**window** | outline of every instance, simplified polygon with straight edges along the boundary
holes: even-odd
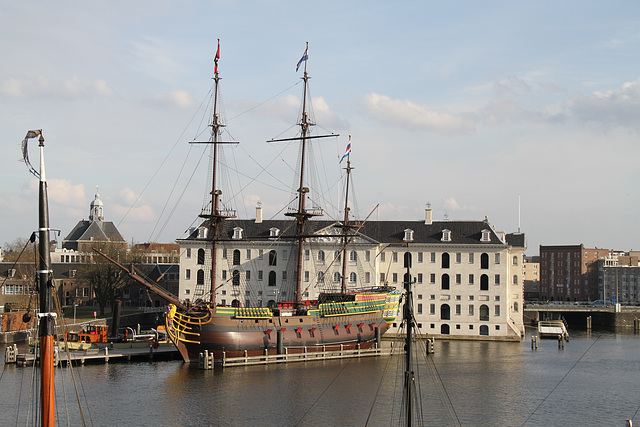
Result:
[[[500,316],[500,305],[495,305],[495,316],[498,317]]]
[[[349,255],[349,261],[356,262],[357,260],[357,255],[356,251],[351,251]]]
[[[325,260],[325,252],[323,250],[319,250],[321,251],[318,251],[318,261],[323,263]]]
[[[433,252],[431,254],[431,263],[436,263],[436,254],[437,253]]]
[[[455,279],[455,283],[459,285],[461,284],[461,274],[456,274]]]
[[[450,266],[450,258],[449,254],[445,252],[445,253],[442,254],[441,259],[441,268],[443,268],[448,269]]]
[[[323,283],[324,281],[324,273],[322,272],[318,272],[318,276],[317,280],[319,283]]]
[[[186,251],[186,257],[189,258],[191,257],[191,248],[187,248]]]
[[[480,315],[479,320],[482,321],[489,321],[489,307],[486,305],[484,304],[480,306]]]
[[[469,264],[473,264],[474,262],[474,255],[473,253],[469,253],[468,256],[468,260]]]
[[[440,319],[443,320],[450,320],[450,306],[447,304],[442,304],[441,306]]]
[[[385,281],[385,273],[380,273],[380,283],[384,283]]]
[[[461,304],[456,304],[455,309],[455,314],[459,316],[460,314],[461,316]]]
[[[196,284],[199,285],[204,285],[204,270],[200,269],[197,272],[197,280]]]
[[[430,304],[430,313],[428,314],[435,315],[435,304]]]
[[[483,253],[482,255],[481,253],[481,269],[488,269],[489,267],[489,257],[487,253]]]
[[[237,240],[238,240],[242,239],[243,231],[243,229],[239,227],[235,227],[233,230],[234,232],[232,238],[232,239]]]
[[[518,277],[519,276],[515,275],[514,274],[512,284],[515,285],[519,284],[518,283]]]
[[[338,282],[340,282],[341,278],[341,276],[339,272],[334,272],[333,279],[333,281],[337,283]]]
[[[190,280],[191,276],[191,271],[190,269],[186,269],[185,272],[185,276],[186,280]]]
[[[495,256],[495,264],[500,264],[500,253],[496,253]]]
[[[283,271],[282,272],[282,281],[285,282],[287,281],[287,271],[285,270]]]
[[[469,274],[469,282],[467,282],[471,285],[475,284],[474,283],[474,276],[473,274]]]
[[[279,236],[280,230],[278,228],[272,227],[274,228],[270,228],[270,238],[275,238]]]
[[[418,252],[417,257],[417,261],[418,263],[422,263],[423,261],[423,254],[422,252]]]
[[[304,280],[305,282],[309,282],[309,275],[310,277],[309,271],[305,271],[304,274]]]
[[[500,275],[498,274],[495,275],[495,279],[494,281],[495,285],[500,285]]]
[[[357,274],[355,272],[351,272],[349,276],[349,282],[352,283],[356,283],[357,281]]]
[[[414,231],[410,229],[405,229],[404,232],[404,238],[403,240],[407,242],[413,241],[414,237],[413,238],[414,232]]]
[[[258,259],[263,259],[264,254],[263,249],[259,249],[258,254]]]
[[[474,316],[474,305],[470,304],[468,307],[468,312],[469,316]]]
[[[240,250],[237,250],[237,249],[233,251],[233,265],[240,265]]]
[[[275,250],[271,250],[269,253],[269,266],[276,266],[277,264],[277,254]]]
[[[258,272],[258,281],[262,281],[263,279],[263,272],[264,271],[260,270]]]
[[[518,312],[519,307],[518,302],[514,302],[513,307],[514,312]]]
[[[490,242],[490,230],[485,229],[483,230],[482,231],[481,242]]]
[[[430,282],[431,284],[435,284],[436,282],[436,277],[435,273],[431,273],[430,276]]]
[[[441,277],[441,289],[444,290],[448,290],[450,289],[449,276],[448,274],[443,274]]]
[[[422,273],[418,273],[417,276],[417,283],[421,284],[423,281],[423,277]]]
[[[370,272],[365,272],[365,278],[364,282],[368,284],[369,282],[370,284]]]
[[[269,272],[268,282],[268,286],[276,286],[276,274],[273,270]]]
[[[395,251],[393,251],[392,254],[392,261],[393,263],[397,263],[398,261],[398,253]]]
[[[235,286],[239,286],[240,284],[240,273],[238,270],[234,270],[232,274],[232,285]]]
[[[516,266],[518,265],[518,258],[517,256],[513,256],[513,265]]]
[[[247,270],[245,275],[247,283],[248,281],[249,283],[250,279],[251,274],[250,276],[251,271],[249,270]]]
[[[246,252],[246,259],[249,260],[251,259],[251,254],[252,256],[251,249],[247,249]]]
[[[398,277],[397,273],[392,273],[392,283],[397,283]]]
[[[442,231],[442,236],[441,241],[446,242],[450,242],[451,240],[451,231],[446,229]]]
[[[385,254],[386,253],[382,252],[380,254],[380,262],[385,262]]]
[[[221,276],[222,280],[226,280],[227,278],[227,272],[226,270],[222,270],[221,272]]]
[[[489,289],[488,281],[488,277],[486,274],[482,274],[481,277],[480,290],[483,291],[488,291]]]
[[[202,249],[198,249],[197,258],[197,264],[201,264],[200,265],[204,264],[205,258],[205,250],[201,248]]]
[[[456,263],[459,264],[461,263],[461,253],[456,253]]]

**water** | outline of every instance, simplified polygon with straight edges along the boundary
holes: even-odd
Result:
[[[86,424],[95,426],[118,425],[151,426],[267,425],[304,426],[378,426],[397,425],[400,414],[402,357],[380,357],[350,360],[232,368],[201,371],[180,361],[115,363],[75,367],[76,378],[81,385],[81,397]],[[416,371],[416,382],[420,386],[425,425],[502,426],[624,426],[627,418],[640,424],[640,336],[607,332],[588,334],[574,331],[562,351],[555,340],[540,340],[538,350],[531,350],[530,333],[522,343],[452,341],[437,342],[431,365],[423,360]],[[0,381],[0,425],[26,425],[33,369],[6,365]],[[69,407],[70,425],[81,425],[72,380],[66,368],[56,370],[58,425],[67,425],[64,396]]]

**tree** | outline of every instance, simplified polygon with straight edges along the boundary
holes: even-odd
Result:
[[[37,243],[35,243],[35,235],[33,235],[33,241],[29,238],[18,238],[11,242],[5,242],[3,248],[3,262],[34,262],[37,258]]]
[[[93,290],[94,296],[98,304],[101,315],[104,315],[106,305],[113,306],[116,298],[120,296],[122,288],[129,284],[129,277],[119,268],[99,255],[94,254],[92,262],[85,264],[78,273],[82,279],[88,281]],[[99,249],[113,258],[118,259],[121,254],[124,256],[125,252],[107,244],[99,244]]]

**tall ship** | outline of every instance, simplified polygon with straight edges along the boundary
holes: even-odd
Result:
[[[343,217],[340,221],[323,221],[316,218],[324,214],[316,202],[309,199],[309,155],[311,140],[338,135],[311,135],[314,124],[310,114],[309,76],[307,72],[308,45],[296,68],[304,64],[302,102],[298,136],[291,138],[267,141],[299,144],[294,190],[291,202],[283,220],[262,221],[261,208],[257,208],[255,221],[236,219],[235,211],[224,203],[221,185],[220,159],[222,146],[231,142],[222,140],[222,124],[218,106],[220,83],[218,67],[220,44],[215,57],[213,98],[209,140],[202,142],[210,145],[210,198],[202,209],[200,225],[192,230],[186,238],[179,240],[182,252],[186,253],[185,265],[181,265],[181,280],[192,273],[186,262],[190,260],[194,263],[196,285],[189,298],[172,299],[166,314],[166,330],[185,362],[197,362],[200,354],[206,351],[218,362],[224,357],[239,357],[281,353],[285,348],[288,353],[343,349],[372,348],[397,317],[402,293],[391,287],[355,286],[356,272],[347,273],[347,264],[353,269],[357,256],[347,248],[362,238],[358,233],[359,225],[350,223],[348,200],[350,174],[352,169],[349,157],[350,145],[341,161],[346,157],[346,180]],[[258,258],[270,268],[263,272],[251,267]],[[319,257],[322,265],[314,269],[314,277],[309,277],[309,268]],[[328,250],[314,251],[314,257],[309,256],[312,245],[321,245]]]

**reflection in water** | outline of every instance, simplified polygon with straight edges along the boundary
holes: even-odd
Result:
[[[220,425],[315,425],[378,426],[397,424],[402,393],[402,357],[382,357],[349,360],[232,368],[203,371],[179,361],[119,363],[76,367],[76,376],[81,382],[89,407],[84,409],[88,425],[128,425],[197,426]],[[423,361],[415,376],[421,389],[425,423],[429,425],[451,425],[458,420],[463,426],[620,425],[635,415],[640,403],[640,393],[637,386],[640,374],[640,336],[608,333],[590,335],[573,332],[571,340],[562,351],[554,340],[540,341],[538,350],[531,350],[530,335],[521,343],[438,341],[430,365]],[[14,425],[16,415],[24,423],[27,412],[19,407],[27,402],[32,369],[6,365],[0,383],[3,393],[0,403],[4,423]],[[65,368],[56,371],[58,406],[64,405],[64,393],[69,406],[71,425],[81,425],[78,416],[71,377]],[[455,416],[447,407],[449,400],[455,411]],[[62,406],[57,413],[64,414]]]

